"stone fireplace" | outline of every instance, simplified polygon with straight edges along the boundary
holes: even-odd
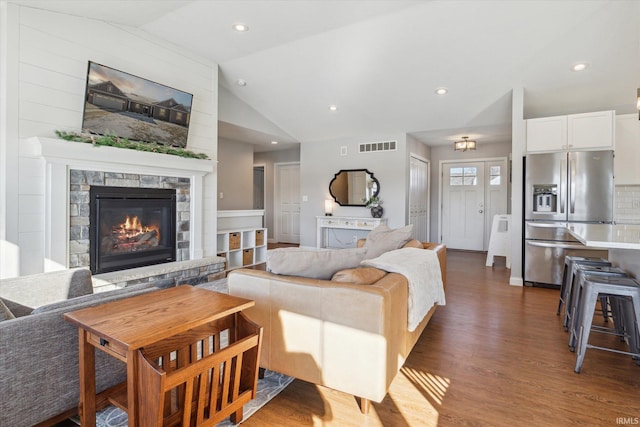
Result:
[[[29,154],[44,160],[45,172],[43,179],[45,210],[45,271],[91,265],[90,214],[91,189],[110,187],[129,188],[142,194],[152,193],[156,190],[169,190],[175,194],[175,213],[172,220],[175,225],[175,261],[198,260],[204,258],[205,230],[203,222],[204,210],[204,176],[214,170],[213,160],[190,159],[162,154],[99,146],[48,138],[30,138]]]
[[[164,262],[190,260],[190,180],[178,177],[115,173],[74,169],[70,171],[69,222],[70,226],[69,267],[90,266],[93,274]],[[99,236],[119,224],[105,224],[103,221],[125,223],[128,214],[130,221],[152,221],[153,224],[140,224],[142,228],[160,225],[159,236],[152,236],[153,231],[145,231],[139,235],[127,236],[128,242],[112,242],[112,254],[105,254],[100,249],[109,246],[107,240],[114,236]],[[164,203],[162,198],[169,198]]]

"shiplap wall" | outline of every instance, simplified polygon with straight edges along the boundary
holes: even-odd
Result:
[[[194,94],[187,149],[207,153],[211,159],[217,158],[217,97],[218,75],[217,64],[180,49],[134,28],[13,5],[8,5],[5,22],[18,23],[4,26],[3,33],[6,37],[7,48],[2,51],[2,60],[20,62],[17,72],[4,72],[2,84],[14,88],[8,95],[7,104],[9,108],[17,108],[16,120],[8,120],[3,143],[24,146],[26,138],[37,136],[54,136],[54,130],[68,130],[79,131],[81,126],[88,60],[93,61],[169,86]],[[44,197],[45,173],[41,160],[23,155],[16,158],[18,151],[5,146],[6,163],[18,162],[18,170],[0,171],[0,177],[7,182],[17,183],[16,188],[6,184],[4,199],[11,200],[17,187],[17,203],[7,207],[4,224],[9,248],[17,244],[17,254],[0,261],[0,270],[25,275],[46,270],[44,255],[44,231],[46,214]],[[205,176],[203,210],[205,220],[202,232],[203,255],[215,255],[216,211],[216,173]],[[12,273],[1,273],[8,277]]]

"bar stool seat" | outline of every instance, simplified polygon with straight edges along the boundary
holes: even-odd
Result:
[[[636,359],[640,358],[640,351],[638,347],[638,332],[640,328],[640,284],[630,277],[617,277],[597,275],[586,273],[581,279],[579,286],[582,290],[579,317],[577,324],[578,343],[577,344],[575,372],[580,373],[587,347],[629,355]],[[601,294],[611,298],[618,298],[622,312],[625,337],[627,338],[630,350],[629,352],[588,344],[589,335],[592,330],[593,315],[597,300]]]
[[[575,272],[574,266],[577,265],[602,266],[611,266],[610,262],[602,258],[577,256],[566,256],[564,266],[558,306],[557,315],[559,315],[564,304],[565,310],[563,324],[565,330],[568,330],[569,315],[568,310],[571,306],[571,301],[570,301]]]

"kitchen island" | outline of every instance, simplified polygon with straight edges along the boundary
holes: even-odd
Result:
[[[571,224],[566,227],[572,235],[583,244],[590,246],[605,248],[609,249],[609,260],[616,266],[621,268],[635,278],[640,278],[640,224]]]
[[[584,245],[612,249],[631,249],[636,250],[640,249],[640,224],[569,224],[567,228],[572,235]]]

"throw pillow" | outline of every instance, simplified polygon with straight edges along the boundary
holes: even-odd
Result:
[[[14,319],[15,317],[11,311],[9,309],[4,303],[2,299],[0,299],[0,321]]]
[[[356,268],[341,270],[334,274],[331,280],[333,281],[342,282],[353,283],[357,285],[371,285],[379,280],[387,274],[387,272],[373,267],[359,267],[361,268]]]
[[[402,246],[404,248],[412,247],[422,249],[424,249],[423,243],[416,239],[412,239]]]
[[[365,259],[365,249],[361,248],[352,248],[344,249],[319,251],[300,248],[279,248],[267,251],[267,255],[266,266],[267,270],[275,274],[287,275],[328,280],[338,271],[359,266],[360,262]]]
[[[375,228],[368,234],[363,248],[366,250],[366,259],[376,258],[377,257],[388,251],[400,248],[412,238],[413,224],[408,225],[404,227],[396,229],[392,229],[383,224]]]

